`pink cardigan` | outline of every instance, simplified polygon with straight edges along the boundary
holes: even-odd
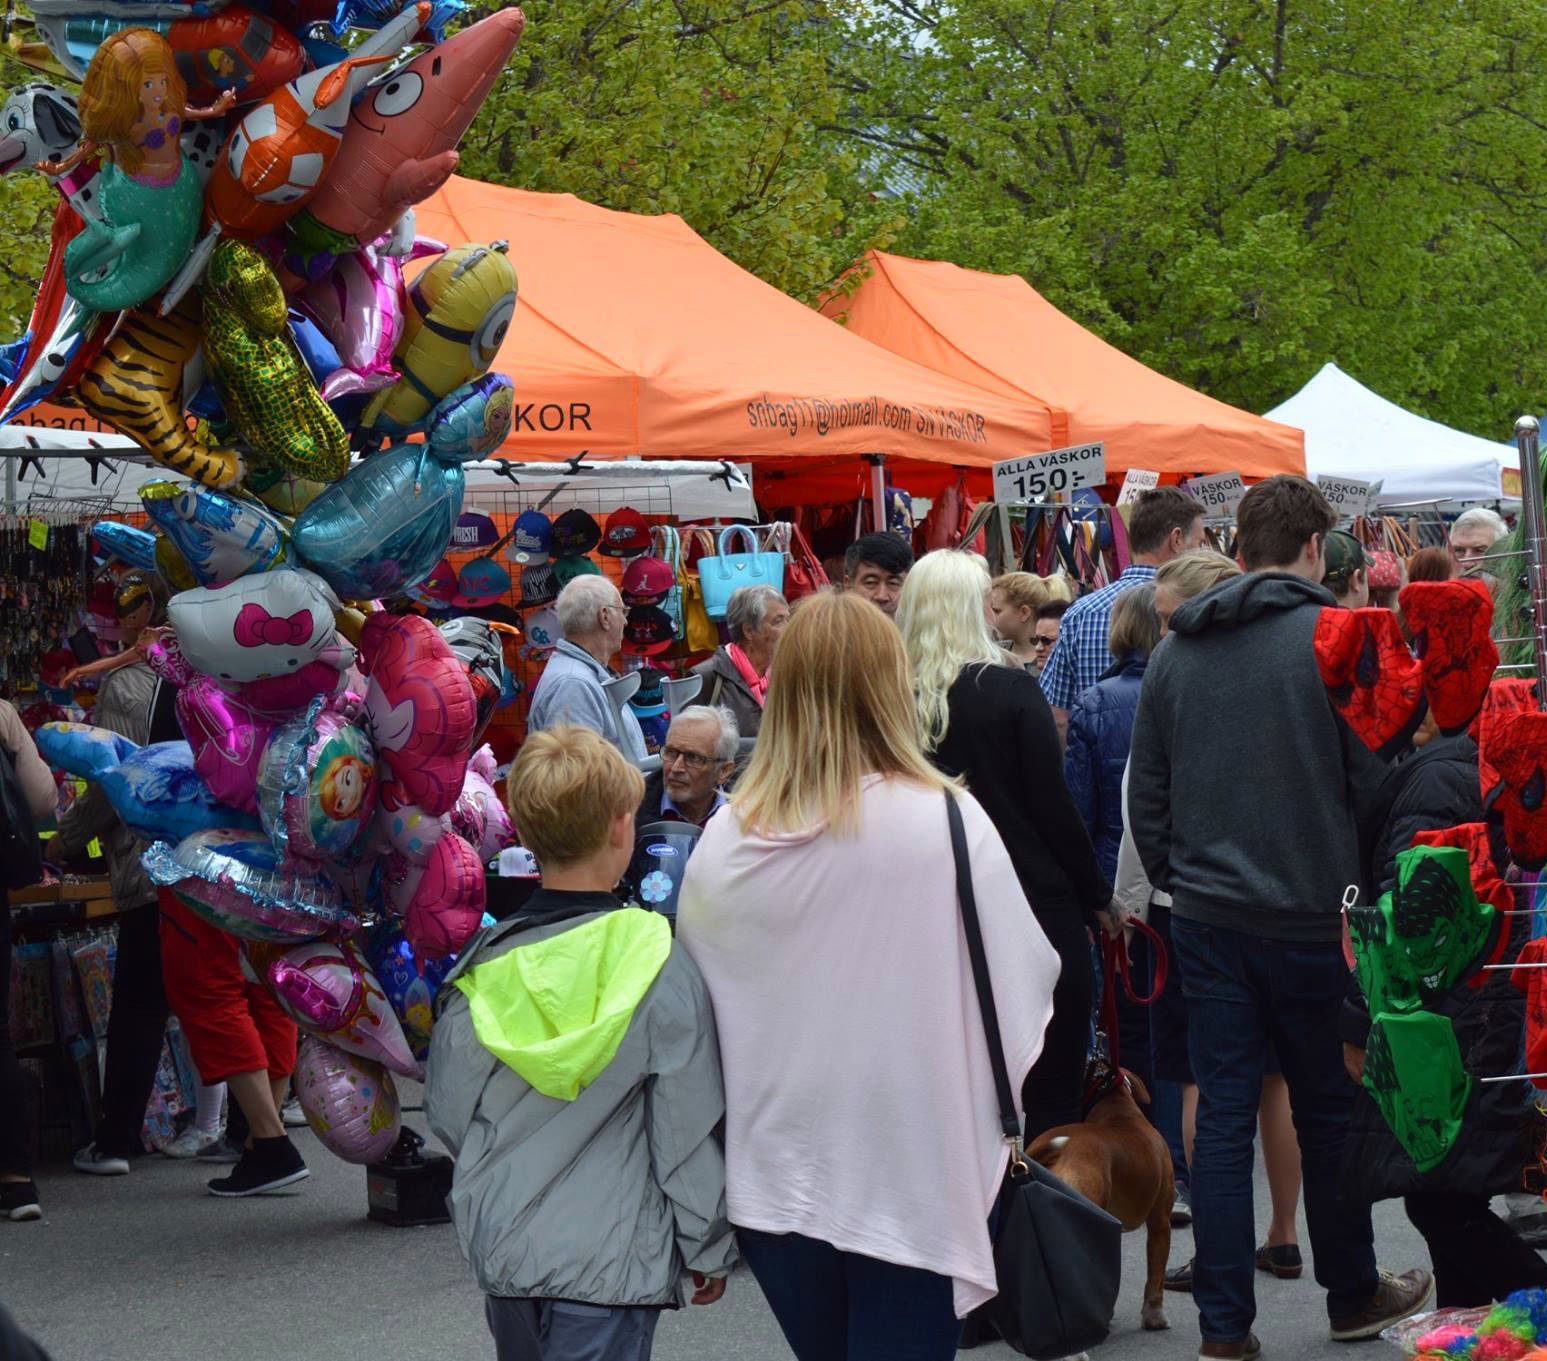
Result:
[[[913,784],[872,776],[863,789],[858,834],[839,838],[822,828],[773,838],[747,834],[732,804],[711,820],[688,865],[679,903],[678,938],[700,968],[713,998],[725,1077],[728,1204],[733,1224],[774,1233],[795,1232],[860,1254],[953,1277],[959,1317],[994,1295],[996,1286],[987,1221],[1008,1160],[960,917],[943,795]],[[961,792],[973,878],[1014,1092],[1041,1050],[1060,963],[1032,915],[1000,838],[976,800]]]

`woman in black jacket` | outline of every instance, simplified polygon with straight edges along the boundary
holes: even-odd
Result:
[[[1062,964],[1044,1047],[1023,1088],[1027,1140],[1050,1127],[1080,1121],[1093,989],[1089,926],[1105,915],[1112,895],[1064,779],[1063,755],[1050,709],[1036,680],[994,643],[984,614],[991,580],[979,558],[954,550],[938,550],[922,558],[907,576],[896,615],[911,664],[923,738],[935,764],[948,774],[961,775],[1004,839],[1027,899]]]
[[[1343,1173],[1345,1194],[1372,1202],[1402,1196],[1408,1217],[1430,1246],[1439,1307],[1481,1306],[1521,1288],[1547,1287],[1547,1265],[1488,1205],[1492,1194],[1521,1190],[1521,1172],[1533,1155],[1539,1128],[1534,1089],[1524,1082],[1475,1084],[1455,1145],[1441,1164],[1422,1174],[1400,1145],[1366,1088],[1359,1086],[1345,1146]],[[1373,802],[1378,821],[1371,866],[1372,899],[1396,886],[1396,859],[1421,833],[1483,822],[1476,743],[1468,736],[1437,737],[1427,723],[1418,735],[1418,751],[1391,769]],[[1478,978],[1475,969],[1429,1009],[1451,1017],[1464,1066],[1474,1077],[1514,1072],[1519,1060],[1525,1001],[1505,970]],[[1346,1061],[1354,1081],[1361,1079],[1370,1016],[1353,978],[1342,1026]],[[1498,920],[1495,929],[1510,937],[1500,951],[1496,936],[1479,960],[1513,961],[1530,933],[1529,916]]]

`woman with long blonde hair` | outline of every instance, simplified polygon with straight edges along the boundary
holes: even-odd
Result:
[[[1109,907],[1112,889],[1100,871],[1090,838],[1064,780],[1063,755],[1051,711],[1035,678],[1010,660],[990,635],[984,609],[991,585],[984,566],[956,550],[938,550],[919,560],[905,583],[896,618],[912,668],[921,740],[936,766],[949,775],[961,777],[989,815],[1008,849],[1025,897],[1063,963],[1043,1053],[1023,1089],[1029,1137],[1051,1127],[1080,1121],[1093,987],[1088,927]]]
[[[856,1361],[948,1361],[956,1353],[961,1317],[997,1291],[987,1222],[1006,1166],[989,1058],[958,909],[946,798],[959,802],[1008,1066],[1015,1083],[1033,1066],[1050,1013],[1058,962],[1025,902],[1009,856],[982,807],[931,764],[919,746],[907,659],[895,628],[870,601],[850,593],[810,597],[795,611],[775,653],[757,748],[727,808],[710,821],[686,869],[678,910],[678,939],[697,963],[714,1003],[725,1085],[727,1201],[742,1249],[799,1361],[840,1356]]]

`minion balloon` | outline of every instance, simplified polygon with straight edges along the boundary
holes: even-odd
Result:
[[[402,335],[394,351],[393,365],[401,376],[395,384],[377,393],[365,410],[360,425],[368,440],[395,439],[416,428],[443,397],[486,373],[494,362],[509,326],[517,300],[517,277],[507,257],[508,242],[498,241],[486,246],[463,245],[448,252],[425,270],[411,290]]]

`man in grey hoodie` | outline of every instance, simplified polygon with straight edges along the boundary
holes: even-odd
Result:
[[[1255,485],[1240,505],[1238,550],[1248,575],[1224,583],[1178,609],[1146,675],[1134,728],[1128,808],[1138,851],[1155,888],[1172,894],[1174,951],[1188,1011],[1190,1057],[1201,1090],[1191,1183],[1196,1254],[1193,1289],[1200,1313],[1201,1361],[1248,1361],[1256,1355],[1251,1167],[1265,1041],[1272,1040],[1288,1084],[1301,1149],[1306,1209],[1317,1280],[1327,1290],[1333,1340],[1365,1339],[1426,1306],[1434,1288],[1429,1272],[1378,1273],[1368,1207],[1345,1203],[1338,1195],[1339,1167],[1353,1096],[1343,1069],[1338,1020],[1346,985],[1340,910],[1345,890],[1361,880],[1356,797],[1381,771],[1334,711],[1318,672],[1312,643],[1320,611],[1336,604],[1322,584],[1325,539],[1338,518],[1318,489],[1302,478],[1282,475]]]

